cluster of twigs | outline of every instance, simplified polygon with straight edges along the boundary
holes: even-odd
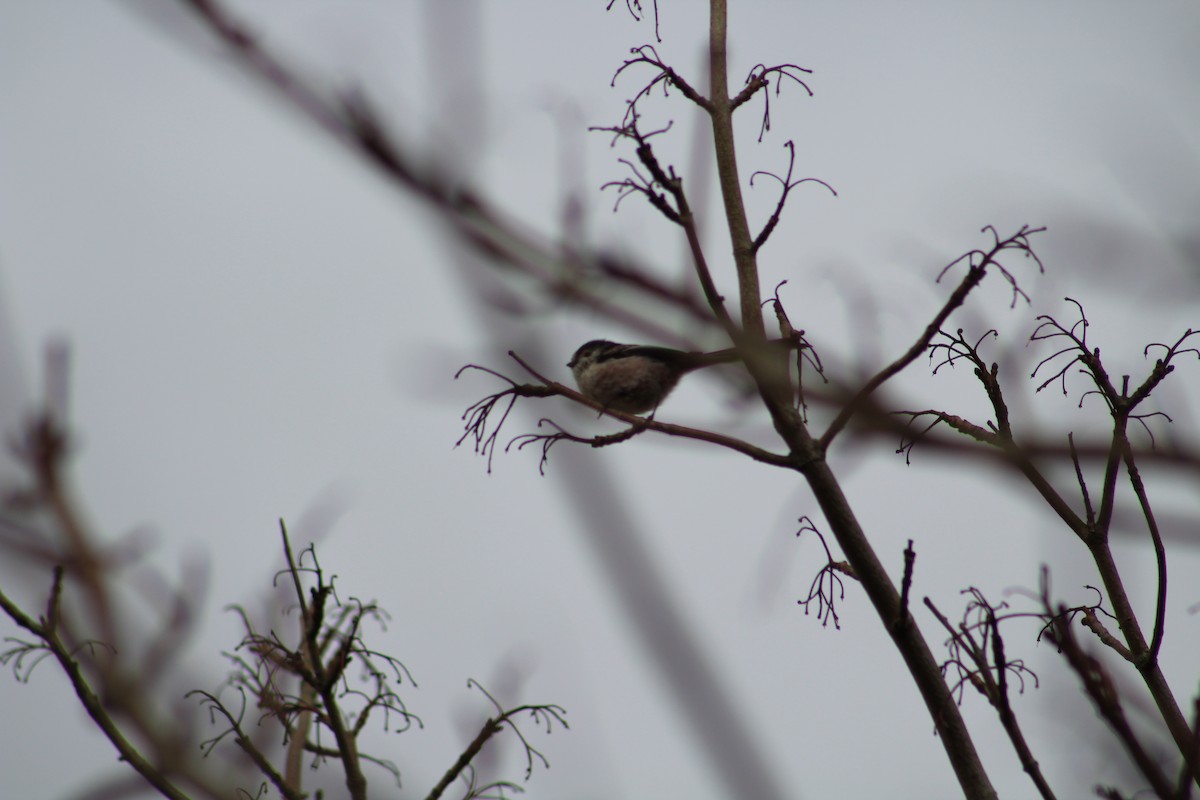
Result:
[[[275,633],[258,633],[244,610],[237,608],[247,631],[236,652],[226,655],[236,668],[227,685],[235,690],[241,703],[235,713],[217,693],[194,690],[214,719],[224,720],[225,730],[201,744],[207,753],[229,736],[286,799],[302,799],[300,765],[305,754],[314,756],[313,767],[331,758],[343,764],[350,797],[365,798],[367,785],[360,762],[370,761],[393,775],[399,785],[399,769],[389,760],[367,755],[360,750],[358,740],[373,715],[383,717],[383,729],[399,732],[424,723],[410,712],[391,684],[416,683],[400,660],[366,647],[361,628],[364,621],[386,622],[387,614],[375,604],[340,600],[331,581],[327,582],[311,545],[295,560],[285,528],[282,537],[288,568],[281,573],[293,585],[300,626],[299,643],[289,646]],[[497,710],[497,716],[486,721],[481,730],[429,794],[429,800],[439,798],[454,781],[463,778],[469,785],[463,799],[487,796],[488,791],[518,788],[506,780],[480,785],[471,764],[489,739],[509,727],[523,744],[527,760],[526,779],[532,776],[535,760],[548,767],[547,759],[524,736],[514,718],[527,714],[550,733],[555,722],[566,728],[565,711],[556,705],[522,706],[506,710],[479,684],[471,679],[467,685],[481,691]],[[272,718],[280,724],[287,749],[285,773],[279,773],[243,726],[250,696],[261,713],[255,727]],[[353,663],[361,674],[355,681],[346,672]],[[321,741],[325,731],[334,739],[331,747]],[[305,592],[304,576],[315,582]]]
[[[228,658],[234,670],[220,691],[194,690],[185,695],[199,700],[218,732],[199,742],[196,737],[203,726],[189,713],[161,708],[152,691],[167,671],[171,656],[191,633],[195,617],[187,591],[180,591],[167,607],[162,633],[147,642],[137,641],[119,613],[118,570],[131,556],[97,544],[65,489],[71,438],[59,414],[44,410],[27,425],[15,448],[29,475],[29,485],[9,493],[4,506],[6,546],[22,537],[26,557],[54,565],[45,610],[36,616],[0,590],[0,609],[29,636],[8,638],[0,659],[24,683],[39,665],[51,659],[59,665],[90,717],[129,765],[162,796],[176,799],[266,796],[268,784],[287,800],[302,800],[305,759],[310,756],[313,769],[331,760],[341,765],[349,798],[368,798],[364,762],[374,763],[399,781],[399,770],[391,760],[363,753],[358,741],[372,720],[393,733],[425,725],[407,706],[394,687],[415,682],[401,660],[366,645],[363,628],[367,622],[385,627],[389,617],[378,605],[351,598],[343,601],[321,567],[311,544],[296,557],[281,522],[286,568],[277,576],[289,582],[297,614],[297,635],[291,644],[274,628],[262,633],[242,606],[235,606],[246,634]],[[458,780],[464,783],[463,799],[503,796],[522,787],[507,781],[480,782],[471,763],[494,735],[510,729],[525,748],[527,781],[537,763],[549,763],[517,725],[526,716],[549,733],[556,724],[566,728],[565,711],[557,705],[524,705],[506,710],[473,679],[467,685],[480,691],[497,710],[428,795],[433,800]],[[221,745],[230,740],[259,774],[256,779]],[[19,518],[47,520],[49,525],[18,524]],[[274,761],[281,741],[284,748],[281,766]],[[48,382],[65,386],[65,377],[57,374]],[[216,754],[222,754],[221,765],[207,762]],[[66,602],[77,592],[85,603]]]
[[[845,561],[835,560],[824,536],[809,517],[805,516],[799,519],[801,526],[795,534],[800,537],[805,533],[811,533],[816,536],[825,553],[826,563],[813,577],[806,597],[797,601],[800,606],[804,608],[806,616],[810,611],[813,603],[816,602],[816,615],[824,628],[831,620],[836,628],[840,629],[840,618],[837,612],[837,603],[845,598],[845,585],[842,575],[852,579],[856,578],[852,567]]]
[[[1138,464],[1142,455],[1130,439],[1129,424],[1135,422],[1155,441],[1147,420],[1158,416],[1170,421],[1165,412],[1140,410],[1152,392],[1174,370],[1180,357],[1200,354],[1191,344],[1198,332],[1189,328],[1170,344],[1156,343],[1145,347],[1144,354],[1161,351],[1146,377],[1131,391],[1130,375],[1122,377],[1119,389],[1102,362],[1100,351],[1087,345],[1088,322],[1081,303],[1068,297],[1078,316],[1070,325],[1051,315],[1042,315],[1029,341],[1059,343],[1063,346],[1038,362],[1030,377],[1049,372],[1036,387],[1037,392],[1056,384],[1068,395],[1067,378],[1075,364],[1093,386],[1081,394],[1079,405],[1092,396],[1102,399],[1112,423],[1111,438],[1104,456],[1098,492],[1089,486],[1088,469],[1070,432],[1060,450],[1072,463],[1077,486],[1076,497],[1059,489],[1043,464],[1044,454],[1031,452],[1021,444],[1005,400],[998,363],[988,363],[980,351],[985,341],[999,336],[993,329],[971,342],[960,329],[953,334],[940,332],[941,340],[929,348],[935,371],[965,361],[980,382],[994,414],[983,425],[937,409],[898,412],[911,425],[924,418],[932,421],[904,436],[900,449],[906,455],[940,423],[990,450],[1021,473],[1090,554],[1113,611],[1103,612],[1099,603],[1070,609],[1054,605],[1045,587],[1040,600],[1047,623],[1047,634],[1058,644],[1068,663],[1154,792],[1163,798],[1183,797],[1200,778],[1196,763],[1197,735],[1167,683],[1158,662],[1165,633],[1167,590],[1167,559],[1163,538]],[[1101,663],[1084,652],[1067,623],[1078,614],[1096,642],[1129,663],[1140,676],[1180,754],[1182,777],[1173,786],[1146,755],[1147,748],[1125,721]],[[1126,590],[1126,583],[1110,545],[1122,474],[1137,503],[1155,557],[1157,572],[1153,623],[1148,640]],[[995,610],[977,592],[967,610],[984,614],[983,618],[953,634],[952,651],[969,653],[977,668],[965,675],[975,684],[987,684],[985,670],[980,660],[985,648],[969,640],[970,630],[984,630],[997,649],[990,669],[1000,677],[1019,662],[1004,662]],[[1016,723],[999,679],[984,690],[1008,729]],[[1118,624],[1119,635],[1109,631],[1099,615],[1105,613]],[[1023,741],[1012,737],[1024,764],[1030,757]],[[1051,797],[1039,774],[1034,780],[1043,796]],[[1107,796],[1120,796],[1109,787]]]
[[[366,797],[366,780],[360,763],[365,760],[381,766],[399,780],[399,770],[392,762],[361,753],[357,741],[373,714],[382,715],[384,730],[404,730],[413,724],[423,725],[394,690],[391,682],[415,684],[406,667],[396,658],[367,649],[362,636],[362,623],[372,620],[383,626],[388,616],[379,606],[354,599],[342,604],[331,582],[326,582],[312,545],[295,558],[285,527],[281,524],[287,568],[283,573],[291,582],[298,611],[299,643],[286,644],[277,632],[259,633],[244,608],[234,606],[247,632],[235,652],[225,654],[235,669],[227,684],[236,693],[239,703],[236,713],[222,698],[222,693],[195,689],[190,695],[198,697],[225,729],[201,744],[207,754],[229,736],[285,798],[300,800],[302,775],[300,769],[305,753],[314,755],[314,766],[332,757],[344,765],[347,787],[352,797]],[[252,721],[258,731],[266,718],[279,722],[287,749],[285,772],[278,772],[244,726],[249,697],[262,715]],[[361,674],[358,681],[351,680],[346,671],[354,664]],[[302,578],[306,575],[316,581],[305,593]],[[334,739],[332,748],[322,743],[326,732]],[[345,706],[353,701],[358,708],[352,713]]]

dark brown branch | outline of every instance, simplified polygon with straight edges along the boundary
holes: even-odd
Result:
[[[779,373],[769,365],[749,358],[746,363],[775,427],[818,502],[842,550],[860,580],[885,628],[896,618],[900,597],[855,515],[837,479],[824,458],[825,446],[810,435],[792,401],[790,385],[776,379]],[[712,0],[710,7],[709,63],[711,118],[717,171],[738,281],[742,334],[751,347],[765,339],[760,280],[741,187],[728,83],[727,10],[724,0]],[[996,795],[962,718],[954,704],[930,649],[916,626],[904,626],[889,631],[927,707],[964,794],[971,800],[992,800]]]
[[[1082,615],[1081,624],[1092,632],[1098,639],[1102,643],[1111,649],[1131,664],[1136,663],[1136,659],[1130,649],[1111,633],[1099,618],[1095,608],[1081,608]]]
[[[904,567],[901,584],[899,611],[897,618],[893,624],[898,625],[908,624],[911,620],[908,606],[916,555],[913,545],[913,540],[909,539],[904,552]]]
[[[468,680],[468,687],[474,686],[480,690],[496,708],[499,713],[496,717],[487,719],[478,734],[468,745],[427,796],[426,800],[438,800],[453,781],[466,770],[474,759],[482,750],[487,741],[507,727],[514,732],[524,747],[527,760],[526,780],[532,775],[535,758],[548,768],[548,762],[541,752],[532,746],[512,719],[520,714],[529,713],[534,721],[540,721],[545,724],[547,733],[551,732],[552,723],[556,722],[566,728],[565,711],[557,705],[525,705],[505,711],[490,694],[474,680]]]
[[[934,375],[944,366],[954,366],[957,362],[965,360],[973,366],[975,375],[983,385],[996,417],[996,422],[989,422],[986,429],[955,416],[938,411],[908,412],[896,412],[900,415],[910,417],[910,424],[922,416],[934,416],[934,421],[916,436],[909,436],[907,445],[903,435],[898,452],[905,452],[907,461],[916,442],[924,439],[926,434],[941,421],[956,430],[1002,453],[1005,460],[1022,474],[1062,520],[1082,541],[1087,542],[1092,538],[1092,529],[1084,523],[1037,466],[1027,450],[1016,442],[999,379],[999,368],[997,363],[988,364],[978,351],[984,340],[997,334],[991,329],[972,344],[964,336],[961,328],[954,335],[938,332],[947,340],[930,346],[930,358],[942,353],[943,358],[934,369]]]
[[[997,615],[997,610],[1007,606],[992,606],[977,588],[964,591],[973,597],[963,614],[963,620],[956,628],[936,607],[928,596],[923,601],[949,634],[950,660],[943,665],[943,670],[955,667],[959,673],[960,702],[962,683],[969,681],[984,695],[995,709],[1023,768],[1045,800],[1052,800],[1055,796],[1025,738],[1011,705],[1008,678],[1010,671],[1021,681],[1021,691],[1024,691],[1024,675],[1029,674],[1037,683],[1037,676],[1020,661],[1009,661],[1005,654],[1003,639],[1000,634],[999,623],[1003,620],[1024,614]],[[965,655],[972,663],[968,665],[961,659]],[[979,632],[980,640],[975,639],[975,632]]]
[[[897,453],[905,453],[907,462],[916,443],[924,440],[926,434],[938,425],[943,424],[983,444],[995,447],[1002,445],[1001,437],[996,433],[961,417],[933,409],[920,410],[922,411],[901,410],[892,413],[895,415],[909,418],[908,429],[919,419],[932,416],[932,421],[918,432],[914,434],[908,432],[901,440]]]
[[[790,79],[802,87],[811,98],[813,91],[796,73],[812,74],[812,70],[789,64],[778,65],[769,68],[762,64],[758,64],[749,73],[742,91],[730,101],[730,112],[734,111],[761,90],[767,89],[770,82],[767,75],[777,75],[775,95],[779,95],[785,78]],[[761,143],[765,134],[770,128],[770,92],[764,92],[764,108],[758,141]]]
[[[1165,627],[1166,559],[1160,533],[1137,468],[1128,434],[1128,421],[1139,417],[1131,412],[1174,370],[1173,358],[1190,353],[1200,355],[1195,348],[1185,346],[1196,332],[1189,328],[1173,345],[1155,344],[1143,349],[1147,355],[1153,346],[1165,351],[1142,384],[1131,394],[1127,375],[1118,389],[1105,368],[1098,348],[1090,348],[1087,339],[1088,321],[1080,302],[1066,298],[1078,310],[1078,319],[1068,327],[1053,317],[1044,314],[1030,341],[1067,340],[1066,346],[1039,362],[1032,375],[1064,355],[1068,356],[1066,364],[1038,386],[1039,390],[1057,380],[1067,393],[1065,376],[1069,367],[1078,362],[1095,387],[1084,393],[1079,402],[1094,394],[1103,399],[1113,420],[1113,432],[1107,455],[1101,492],[1099,512],[1085,539],[1109,597],[1131,660],[1141,675],[1181,754],[1186,758],[1194,746],[1188,724],[1157,662],[1157,657]],[[1127,592],[1109,544],[1110,527],[1116,503],[1118,475],[1122,462],[1138,500],[1155,549],[1158,576],[1154,627],[1148,644]]]
[[[804,330],[796,330],[792,324],[780,297],[780,291],[787,281],[783,280],[775,288],[773,298],[762,305],[770,303],[776,318],[781,340],[795,343],[795,410],[802,423],[807,424],[807,412],[809,396],[806,389],[804,377],[806,363],[812,368],[825,384],[829,383],[821,359],[815,348],[806,338]],[[788,371],[782,368],[782,376],[786,378]]]
[[[1094,527],[1096,520],[1088,490],[1086,481],[1083,474],[1078,451],[1076,447],[1073,432],[1068,434],[1068,447],[1071,460],[1075,470],[1076,478],[1080,488],[1081,497],[1085,508],[1086,522],[1089,528]]]
[[[321,721],[333,734],[344,770],[347,789],[352,800],[367,800],[367,782],[358,755],[356,737],[345,727],[345,720],[333,687],[342,665],[336,661],[331,666],[323,663],[320,639],[324,620],[325,604],[333,589],[324,582],[320,567],[315,565],[313,571],[317,579],[317,586],[310,591],[311,604],[306,604],[304,591],[300,580],[298,564],[294,558],[285,526],[281,519],[281,529],[288,571],[291,575],[296,598],[301,610],[300,618],[302,647],[293,660],[302,676],[312,687],[320,699],[323,712],[320,716]]]
[[[1068,623],[1061,616],[1066,609],[1060,606],[1052,631],[1054,640],[1081,681],[1085,691],[1146,780],[1157,795],[1162,798],[1170,798],[1174,793],[1172,783],[1155,760],[1147,751],[1126,719],[1120,698],[1115,685],[1099,660],[1083,652],[1076,641]],[[1053,613],[1047,605],[1046,613]]]
[[[1127,438],[1125,439],[1122,453],[1128,472],[1130,482],[1139,503],[1154,548],[1157,572],[1155,617],[1150,644],[1144,656],[1146,664],[1156,664],[1164,635],[1167,592],[1167,569],[1165,549],[1160,531],[1143,482]]]
[[[669,220],[683,227],[693,259],[693,266],[712,315],[721,325],[734,343],[740,342],[741,330],[732,319],[716,286],[707,263],[694,216],[684,191],[682,179],[675,172],[673,167],[664,168],[658,160],[648,139],[657,133],[643,134],[638,127],[638,116],[634,116],[620,128],[599,129],[612,131],[617,138],[630,138],[636,143],[638,159],[650,173],[650,180],[642,178],[632,166],[637,182],[630,179],[619,183],[627,191],[640,193]],[[656,185],[669,193],[674,202],[674,206],[654,190]]]
[[[644,87],[627,104],[626,123],[636,114],[636,104],[651,92],[656,85],[662,84],[665,92],[668,87],[674,86],[689,100],[705,110],[711,110],[711,103],[697,91],[672,68],[664,63],[652,45],[643,45],[629,50],[635,57],[624,61],[621,67],[617,69],[610,84],[615,87],[617,80],[623,72],[634,66],[646,64],[659,70]]]
[[[837,416],[819,440],[820,447],[826,448],[851,419],[864,407],[872,394],[889,379],[903,370],[925,351],[951,314],[962,305],[972,290],[981,283],[990,267],[999,270],[1013,288],[1014,304],[1018,295],[1024,296],[1011,273],[1000,264],[999,257],[1010,249],[1019,252],[1038,263],[1039,270],[1045,271],[1029,243],[1029,237],[1046,229],[1024,226],[1015,234],[1001,242],[994,228],[988,226],[983,229],[992,233],[996,243],[988,251],[974,250],[959,258],[942,270],[939,279],[956,264],[967,262],[968,269],[962,280],[918,338],[906,352],[871,378]]]
[[[625,442],[647,429],[645,423],[633,423],[628,428],[613,434],[587,437],[573,434],[547,418],[540,418],[537,423],[538,429],[544,425],[553,429],[554,433],[530,433],[518,435],[512,439],[506,447],[506,451],[514,447],[518,451],[533,445],[539,445],[542,452],[538,471],[544,476],[550,450],[556,444],[563,441],[569,441],[588,445],[595,448],[605,447]]]
[[[993,459],[1012,464],[1004,452],[994,446],[956,435],[940,436],[932,432],[918,440],[922,447],[956,457]],[[922,412],[886,412],[869,402],[864,410],[869,415],[868,422],[864,427],[865,432],[902,439],[907,446],[895,452],[909,452],[908,438],[914,435],[910,424],[895,417]],[[1152,449],[1134,448],[1138,462],[1174,467],[1200,477],[1200,451],[1185,449]],[[1056,436],[1022,438],[1019,447],[1024,456],[1035,462],[1060,459],[1071,464],[1071,447]],[[1076,442],[1073,448],[1081,464],[1104,462],[1111,456],[1112,443],[1110,439]],[[834,405],[838,394],[819,395],[815,398],[826,405]],[[938,410],[927,410],[930,417],[945,413],[948,418],[954,416]],[[969,423],[974,429],[983,430],[980,426]],[[1090,529],[1081,518],[1084,531]],[[937,429],[935,425],[927,428],[931,431]]]
[[[780,197],[771,216],[753,242],[753,250],[757,253],[765,243],[778,224],[789,194],[792,189],[799,185],[810,182],[819,184],[825,187],[837,198],[837,191],[825,181],[815,178],[807,178],[792,181],[795,159],[795,149],[794,142],[790,140],[783,145],[789,150],[789,162],[786,176],[782,178],[773,173],[759,170],[751,174],[750,183],[753,187],[754,179],[757,175],[763,175],[774,179],[779,182],[782,188]]]
[[[796,461],[791,457],[770,452],[739,439],[709,431],[660,422],[656,420],[607,408],[568,387],[548,379],[510,350],[509,355],[528,372],[545,386],[554,389],[556,393],[589,407],[596,411],[627,423],[670,435],[703,441],[740,452],[758,461],[776,466],[796,466]]]

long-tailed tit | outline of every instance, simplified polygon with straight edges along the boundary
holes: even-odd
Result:
[[[607,408],[638,415],[656,409],[673,389],[684,375],[698,369],[739,360],[741,356],[735,348],[706,353],[684,351],[658,346],[619,344],[604,340],[593,340],[582,345],[568,362],[581,392]]]

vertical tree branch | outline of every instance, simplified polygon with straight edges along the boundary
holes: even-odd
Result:
[[[1146,664],[1156,664],[1164,635],[1165,625],[1167,585],[1167,568],[1165,550],[1160,531],[1129,442],[1126,438],[1123,442],[1123,456],[1131,484],[1142,510],[1155,552],[1157,571],[1156,604],[1155,617],[1151,641],[1145,656]]]
[[[893,625],[900,612],[899,595],[860,526],[832,471],[823,459],[808,465],[803,472],[848,561],[854,569],[886,629],[891,636],[924,700],[965,796],[973,800],[994,800],[997,795],[988,778],[965,723],[940,671],[940,667],[917,626],[908,618],[908,624]]]
[[[344,766],[346,787],[352,800],[367,800],[367,782],[362,770],[355,733],[347,730],[344,717],[335,691],[344,665],[338,661],[331,665],[325,665],[319,641],[328,586],[318,585],[311,593],[313,600],[311,604],[306,603],[297,565],[295,561],[285,525],[281,519],[280,524],[288,568],[300,608],[301,642],[299,649],[305,662],[301,675],[301,681],[311,681],[311,691],[305,696],[318,695],[324,710],[323,720],[333,734],[337,745],[338,757]],[[297,727],[302,730],[306,726],[302,724]]]
[[[727,71],[727,13],[726,0],[710,0],[710,38],[709,55],[710,87],[710,117],[713,130],[718,176],[738,279],[742,330],[752,339],[765,339],[760,301],[760,289],[753,241],[745,211],[737,164],[732,117],[732,103],[729,95]]]
[[[824,450],[813,438],[790,403],[790,387],[778,380],[761,360],[749,357],[746,362],[780,435],[789,446],[798,470],[805,476],[833,532],[903,658],[925,702],[965,795],[973,800],[991,800],[996,797],[968,731],[928,645],[915,624],[895,624],[900,617],[900,597],[857,520],[835,476],[824,459]],[[755,249],[746,216],[738,174],[727,75],[727,9],[725,0],[710,0],[710,107],[717,167],[738,278],[743,333],[751,344],[765,339]]]

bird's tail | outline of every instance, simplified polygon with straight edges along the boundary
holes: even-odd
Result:
[[[736,348],[729,348],[707,353],[691,353],[695,358],[694,369],[734,362],[742,360],[742,352]],[[766,342],[766,348],[773,353],[777,348],[788,349],[794,349],[799,345],[790,339],[777,339]]]

